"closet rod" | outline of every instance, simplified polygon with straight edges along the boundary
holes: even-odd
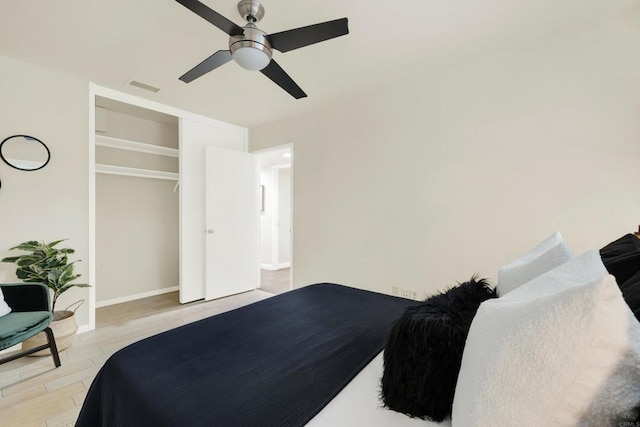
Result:
[[[172,172],[159,171],[117,166],[102,164],[96,164],[95,169],[96,173],[106,174],[127,176],[145,178],[149,178],[171,180],[178,180],[180,174]]]

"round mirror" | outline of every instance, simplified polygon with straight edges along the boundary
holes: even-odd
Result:
[[[27,171],[37,170],[42,168],[50,161],[50,152],[47,146],[43,142],[36,138],[26,135],[13,135],[3,140],[0,144],[0,158],[10,166],[16,169]]]

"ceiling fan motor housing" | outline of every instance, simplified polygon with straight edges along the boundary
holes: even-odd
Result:
[[[229,40],[229,48],[234,59],[241,67],[253,71],[260,70],[267,66],[272,57],[272,51],[271,46],[266,37],[266,33],[256,27],[253,23],[249,23],[244,28],[244,34],[240,36],[231,36]]]

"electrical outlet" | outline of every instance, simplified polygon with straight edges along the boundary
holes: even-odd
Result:
[[[414,289],[404,288],[397,286],[392,286],[392,295],[414,300],[418,300],[418,291]]]

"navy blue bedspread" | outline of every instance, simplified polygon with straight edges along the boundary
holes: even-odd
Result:
[[[365,366],[380,352],[393,321],[414,301],[332,284],[317,284],[296,290],[168,331],[133,344],[117,352],[105,363],[90,388],[77,422],[77,427],[120,426],[150,427],[177,426],[195,427],[256,426],[302,426],[312,418]]]

